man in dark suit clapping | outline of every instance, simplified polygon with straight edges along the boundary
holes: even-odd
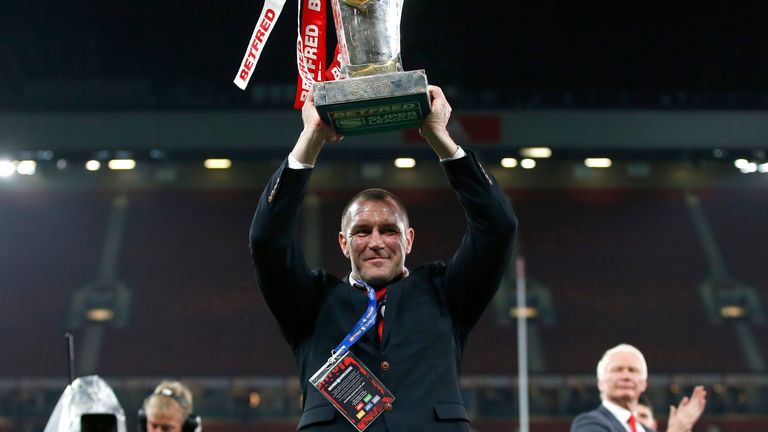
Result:
[[[571,424],[571,432],[652,432],[648,426],[644,426],[638,421],[636,412],[640,396],[647,388],[648,369],[644,356],[636,347],[626,344],[620,344],[606,351],[597,366],[597,377],[602,403],[597,409],[578,415]],[[677,407],[670,407],[667,432],[691,432],[694,425],[703,412],[706,404],[706,392],[702,386],[696,386],[690,398],[685,397]]]

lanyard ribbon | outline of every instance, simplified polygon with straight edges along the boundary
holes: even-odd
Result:
[[[328,362],[330,362],[344,355],[349,349],[355,343],[371,328],[375,325],[377,318],[377,301],[375,291],[372,287],[363,281],[359,280],[354,281],[367,289],[368,306],[365,312],[352,329],[336,347],[332,352],[332,355]]]
[[[354,345],[366,332],[374,326],[377,320],[377,300],[375,290],[369,285],[363,281],[355,279],[355,283],[365,287],[367,291],[368,305],[365,312],[352,329],[332,351],[331,356],[323,366],[310,378],[310,382],[314,385],[324,377],[329,371],[335,367],[335,363],[339,361],[346,355],[352,345]]]

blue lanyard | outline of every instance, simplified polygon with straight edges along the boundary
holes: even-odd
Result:
[[[354,280],[367,289],[368,306],[365,312],[352,329],[336,347],[332,352],[332,355],[329,361],[336,359],[344,355],[349,349],[355,343],[376,323],[377,317],[376,309],[377,305],[375,290],[363,280]]]

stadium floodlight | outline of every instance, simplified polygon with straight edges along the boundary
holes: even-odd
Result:
[[[552,150],[548,147],[527,147],[520,150],[520,155],[527,158],[550,158],[552,155]]]
[[[131,159],[113,159],[108,162],[108,167],[113,170],[131,170],[135,168],[136,164],[135,160]]]
[[[16,166],[15,162],[7,160],[0,160],[0,177],[9,177],[13,175],[16,171]]]
[[[746,313],[746,309],[742,306],[738,305],[725,305],[720,308],[720,313],[723,318],[730,319],[736,319],[745,317]]]
[[[738,169],[745,174],[753,173],[757,172],[758,168],[758,167],[757,163],[753,162],[749,162]]]
[[[501,159],[501,166],[505,168],[515,168],[518,164],[518,163],[517,159],[509,157],[506,157]]]
[[[415,159],[411,158],[407,158],[403,157],[404,158],[396,158],[394,162],[394,165],[398,168],[414,168],[416,164],[416,163]]]
[[[745,159],[741,158],[734,161],[734,166],[739,169],[743,171],[749,164],[749,161]]]
[[[583,161],[585,166],[591,168],[608,168],[612,166],[612,161],[610,158],[600,157],[596,157],[592,158],[587,158]]]
[[[515,306],[515,307],[510,308],[510,316],[515,319],[521,316],[526,319],[533,319],[539,316],[539,312],[538,308],[530,306],[523,307],[519,307]]]
[[[86,318],[90,321],[99,322],[103,322],[110,321],[114,318],[115,314],[114,310],[110,308],[104,307],[99,308],[93,308],[86,310],[85,314]]]
[[[228,169],[232,166],[232,162],[230,159],[222,158],[212,158],[204,160],[204,167],[208,169]]]
[[[97,160],[90,160],[86,162],[85,167],[88,171],[96,171],[100,169],[101,165],[101,163]]]
[[[18,162],[16,166],[16,171],[21,175],[34,175],[36,171],[36,161],[32,160],[23,160]]]

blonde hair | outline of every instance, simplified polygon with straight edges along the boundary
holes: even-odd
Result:
[[[174,409],[177,405],[181,409],[182,419],[182,423],[193,411],[193,397],[191,391],[184,385],[180,382],[167,380],[161,382],[154,390],[152,394],[144,400],[144,411],[148,413],[150,409],[154,412],[167,412]]]
[[[612,355],[619,352],[624,352],[633,354],[637,356],[641,363],[641,375],[643,379],[647,379],[648,371],[646,362],[644,357],[640,350],[633,346],[628,344],[623,343],[607,350],[603,355],[601,359],[598,363],[596,373],[598,381],[600,381],[606,376],[609,359]]]

